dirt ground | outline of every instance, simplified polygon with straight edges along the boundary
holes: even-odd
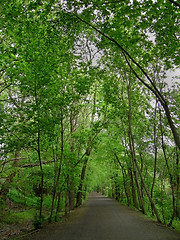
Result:
[[[180,240],[180,234],[170,230],[164,226],[161,225],[146,218],[139,213],[120,204],[116,201],[112,199],[108,198],[96,193],[92,193],[89,198],[89,199],[82,207],[78,209],[63,223],[52,224],[41,230],[33,234],[31,234],[21,239],[28,240],[32,239],[35,240],[103,240],[170,240]]]

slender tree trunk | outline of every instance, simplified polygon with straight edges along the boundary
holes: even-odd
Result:
[[[140,169],[142,174],[143,170],[143,165],[144,167],[143,162],[142,154],[140,151],[139,154],[141,162],[141,168]],[[144,195],[143,188],[142,179],[141,182],[141,194],[143,199],[144,199]]]
[[[40,191],[41,196],[40,194],[41,197],[40,204],[40,211],[39,215],[40,219],[42,219],[42,215],[43,203],[43,196],[44,180],[44,176],[41,157],[40,141],[40,129],[39,118],[38,120],[38,138],[37,140],[38,146],[37,150],[39,163],[41,175],[41,182],[40,187],[41,193]]]
[[[138,204],[137,199],[136,192],[134,184],[134,180],[132,170],[130,167],[128,170],[130,178],[130,183],[131,187],[132,197],[134,207],[138,209]]]
[[[57,192],[59,193],[57,194],[58,198],[56,210],[55,220],[57,223],[58,219],[58,214],[60,210],[61,200],[61,192]]]
[[[75,186],[73,181],[71,180],[69,183],[69,210],[74,210],[75,206]]]
[[[69,210],[68,205],[68,201],[69,195],[68,197],[68,192],[66,192],[65,195],[65,216],[69,215],[68,214],[68,208]],[[68,186],[67,185],[67,187],[68,187]]]
[[[117,170],[114,176],[115,191],[115,198],[118,202],[120,198],[120,187],[118,181],[118,175]],[[116,161],[114,161],[115,165],[115,169],[118,169]]]
[[[57,189],[59,182],[61,171],[63,158],[64,152],[64,132],[63,117],[63,109],[61,109],[61,150],[60,159],[59,166],[56,179],[54,186],[52,200],[51,210],[50,213],[49,222],[52,222],[52,218],[53,214],[54,206],[56,194]]]
[[[174,218],[176,215],[176,202],[174,190],[173,177],[173,175],[172,175],[168,160],[166,153],[165,147],[164,140],[163,128],[162,123],[161,110],[159,110],[160,118],[160,122],[161,136],[161,140],[162,148],[164,156],[165,161],[169,176],[171,188],[172,195],[173,211],[171,219],[168,225],[171,226]]]
[[[141,172],[136,159],[135,158],[135,163],[139,174],[141,178],[143,186],[148,197],[154,212],[155,212],[156,217],[159,223],[160,222],[161,224],[161,220],[158,213],[154,203],[152,199],[146,186]]]
[[[83,167],[81,173],[79,187],[78,186],[77,200],[76,207],[79,207],[82,203],[82,195],[83,181],[85,177],[85,174],[88,160],[88,156],[86,156],[84,160]]]
[[[135,196],[135,190],[134,185],[132,172],[131,168],[131,164],[128,162],[128,167],[126,176],[127,182],[126,184],[127,188],[126,188],[128,199],[129,205],[133,204],[132,203],[132,201],[134,206],[137,205],[137,200]],[[126,149],[125,154],[128,158],[130,158],[129,153],[127,144],[126,135],[125,135],[124,140],[123,142],[122,140],[122,143],[125,149]],[[126,131],[125,127],[124,126],[123,120],[121,118],[121,124],[123,128],[124,132],[125,133]],[[122,100],[124,104],[124,99],[122,95]],[[131,191],[132,199],[130,195],[130,190],[131,188]]]
[[[166,221],[165,219],[164,208],[163,199],[164,201],[164,194],[165,190],[164,183],[164,173],[160,175],[161,183],[160,190],[161,188],[161,199],[160,200],[162,204],[161,205],[161,212],[163,220],[164,225]]]
[[[72,172],[69,176],[69,182],[68,180],[69,186],[69,210],[73,210],[75,207],[75,186],[74,182],[72,178],[72,174],[73,174]],[[70,131],[72,135],[75,130],[75,118],[74,120],[75,116],[74,117],[73,112],[71,112],[70,121]],[[71,152],[73,155],[74,151],[74,140],[75,139],[71,138],[70,145]],[[72,169],[74,160],[72,158],[69,164],[70,165],[70,169]]]
[[[38,118],[37,123],[38,130],[37,135],[37,151],[39,163],[41,176],[40,191],[41,191],[40,194],[41,197],[40,202],[40,208],[39,217],[41,221],[42,219],[42,215],[43,203],[43,199],[44,177],[43,169],[42,165],[41,152],[40,140],[41,136],[40,123],[40,116],[39,101],[37,89],[37,85],[38,85],[37,81],[35,81],[35,99],[37,110],[37,114]]]
[[[151,197],[153,200],[153,192],[155,184],[156,176],[157,160],[157,135],[156,137],[157,133],[156,124],[155,120],[156,122],[157,107],[157,98],[156,100],[155,108],[154,119],[154,128],[153,126],[154,132],[154,169],[153,176],[153,180],[151,188]],[[152,216],[154,214],[153,210],[152,212]]]
[[[136,183],[138,196],[138,200],[139,202],[140,208],[143,214],[145,214],[145,210],[144,203],[141,190],[140,187],[138,178],[135,165],[134,161],[133,159],[133,163],[134,167],[133,165],[134,171],[135,181]]]
[[[40,191],[41,189],[40,195],[41,193],[40,197],[41,195],[40,206],[40,211],[39,215],[40,219],[42,219],[42,215],[43,203],[43,195],[44,181],[44,175],[42,166],[41,155],[39,143],[39,139],[38,141],[38,157],[40,166],[41,178]]]
[[[131,153],[132,159],[132,163],[134,175],[137,189],[139,202],[140,207],[143,213],[145,213],[144,203],[143,200],[142,195],[140,189],[139,183],[136,171],[135,162],[136,156],[134,144],[134,140],[132,131],[131,120],[132,111],[131,108],[131,100],[130,91],[131,91],[130,80],[127,86],[128,96],[129,111],[128,114],[129,131],[129,145]],[[138,205],[135,207],[138,208]]]
[[[179,219],[180,217],[180,191],[179,193],[180,185],[179,170],[179,151],[177,147],[176,150],[176,186],[177,184],[176,190],[177,194],[176,209],[176,215]]]
[[[118,163],[122,170],[123,180],[123,184],[124,188],[127,201],[127,205],[129,206],[130,204],[130,200],[129,191],[126,185],[126,177],[127,179],[126,173],[124,167],[121,163],[116,153],[114,153],[114,155]]]

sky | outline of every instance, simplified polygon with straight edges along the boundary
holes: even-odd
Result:
[[[180,68],[177,68],[174,72],[172,71],[168,71],[167,74],[167,79],[165,81],[170,87],[176,82],[178,82],[180,85]]]

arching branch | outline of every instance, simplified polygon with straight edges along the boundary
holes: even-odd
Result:
[[[161,93],[157,88],[155,84],[146,72],[142,67],[126,50],[114,39],[110,37],[94,26],[90,23],[81,18],[77,15],[73,13],[74,16],[82,22],[94,29],[95,31],[99,33],[107,39],[112,42],[120,49],[123,54],[128,65],[133,72],[136,77],[156,96],[162,105],[164,109],[167,119],[173,135],[175,143],[180,150],[180,138],[179,133],[178,133],[171,116],[171,111],[170,113],[169,107],[167,102]],[[129,58],[133,64],[134,63],[148,80],[151,85],[148,84],[140,77],[139,76],[132,66],[129,61]]]

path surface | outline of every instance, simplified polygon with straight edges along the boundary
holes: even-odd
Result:
[[[41,232],[30,237],[30,239],[37,240],[176,240],[180,240],[180,234],[174,232],[170,230],[165,227],[160,225],[145,218],[139,213],[124,206],[123,206],[114,200],[107,198],[96,193],[91,193],[89,199],[68,221],[62,224],[57,224],[46,229],[39,231]]]

